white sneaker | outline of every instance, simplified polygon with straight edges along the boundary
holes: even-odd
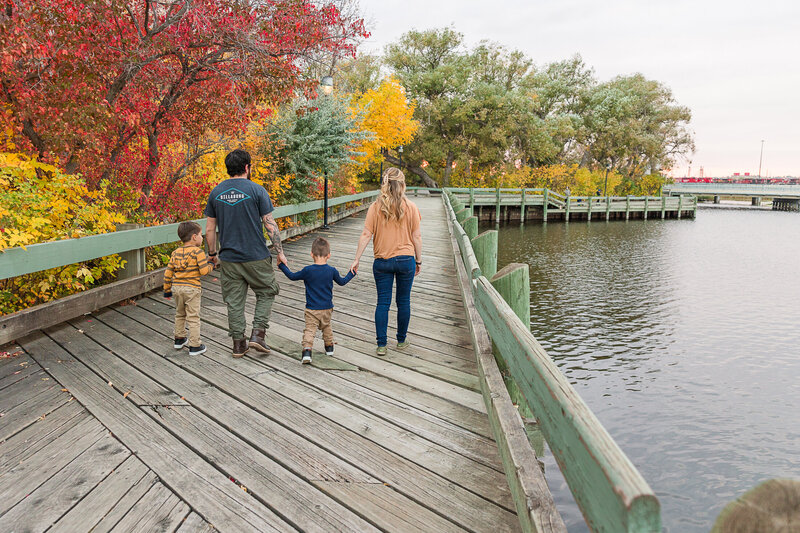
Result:
[[[304,364],[310,364],[312,361],[312,354],[311,350],[303,350],[302,355],[301,363]]]
[[[327,356],[333,356],[334,352],[334,345],[326,345],[325,348],[325,352]]]

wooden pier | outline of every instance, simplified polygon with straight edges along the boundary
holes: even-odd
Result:
[[[452,188],[448,190],[466,206],[470,208],[479,221],[521,221],[582,221],[683,218],[695,218],[698,199],[692,196],[565,196],[548,189],[495,188],[491,189]]]
[[[140,299],[107,306],[105,299],[157,283],[159,273],[143,273],[124,285],[87,298],[101,308],[86,314],[80,298],[0,318],[0,332],[27,330],[4,347],[0,365],[0,530],[5,531],[410,531],[565,531],[527,433],[540,433],[549,441],[591,529],[607,531],[660,531],[658,503],[649,488],[546,355],[481,272],[489,274],[492,248],[484,245],[480,265],[447,197],[417,198],[423,221],[423,271],[414,282],[409,350],[376,357],[373,318],[375,291],[368,252],[363,258],[360,274],[344,288],[336,288],[333,327],[337,343],[334,357],[326,357],[318,340],[312,366],[299,365],[300,339],[303,326],[303,285],[282,280],[266,339],[274,351],[268,356],[250,352],[242,359],[232,359],[219,283],[214,272],[204,279],[202,338],[209,351],[195,358],[171,346],[173,303],[155,290]],[[363,213],[339,221],[323,234],[332,242],[332,264],[344,272],[350,264],[363,223]],[[307,264],[311,240],[320,232],[314,231],[284,245],[292,268]],[[509,393],[522,393],[540,424],[526,427]],[[129,233],[120,253],[144,245]],[[1,273],[34,267],[18,265],[0,264]],[[493,356],[490,334],[501,352]],[[363,206],[343,211],[341,216],[363,210]],[[149,243],[160,229],[149,229]],[[519,364],[532,365],[520,374]]]

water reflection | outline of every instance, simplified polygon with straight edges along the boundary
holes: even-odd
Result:
[[[531,330],[658,494],[666,531],[707,531],[723,505],[763,479],[781,476],[800,477],[800,408],[800,327],[800,217],[796,213],[699,211],[696,220],[586,222],[501,227],[498,267],[517,261],[531,266]],[[570,531],[586,531],[550,456],[546,472]]]

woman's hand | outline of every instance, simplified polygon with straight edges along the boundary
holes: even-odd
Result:
[[[355,273],[353,274],[357,274],[357,272],[359,265],[360,261],[359,259],[355,259],[352,264],[349,270],[349,271]]]

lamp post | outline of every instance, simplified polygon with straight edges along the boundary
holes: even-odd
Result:
[[[400,164],[400,168],[402,171],[402,166],[403,164],[402,159],[403,151],[403,147],[401,144],[397,149],[399,156]]]
[[[761,176],[761,169],[762,165],[763,155],[764,140],[761,140],[761,147],[759,163],[758,177],[760,178]]]
[[[329,229],[328,220],[328,176],[327,169],[324,173],[324,186],[323,209],[323,224],[322,229]],[[320,86],[325,96],[330,95],[333,91],[333,77],[329,75],[322,78],[320,82]]]

